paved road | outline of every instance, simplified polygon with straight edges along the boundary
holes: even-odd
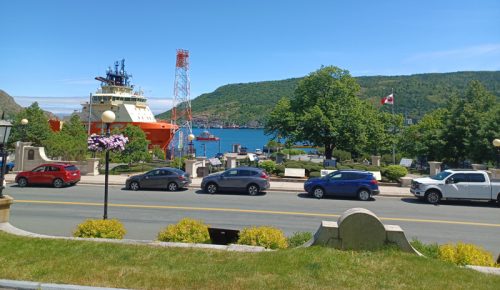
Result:
[[[178,192],[150,191],[143,190],[136,192],[125,190],[120,186],[110,186],[108,217],[121,219],[128,231],[127,238],[136,239],[154,239],[158,231],[167,225],[176,222],[184,216],[200,219],[215,227],[240,229],[252,225],[272,225],[283,229],[288,235],[298,231],[315,232],[322,220],[335,220],[347,209],[355,207],[364,207],[374,212],[387,224],[396,224],[401,226],[409,238],[415,237],[425,242],[434,242],[441,243],[462,241],[483,246],[497,256],[500,252],[500,208],[493,204],[481,202],[449,202],[436,206],[431,205],[409,198],[377,197],[375,201],[363,202],[357,200],[328,198],[320,200],[307,197],[304,193],[272,192],[254,197],[241,194],[222,194],[210,195],[191,189]],[[101,218],[103,213],[103,186],[81,185],[60,189],[45,187],[37,187],[19,188],[15,185],[9,185],[5,192],[16,199],[11,211],[11,223],[22,229],[42,234],[69,236],[77,224],[88,218]]]

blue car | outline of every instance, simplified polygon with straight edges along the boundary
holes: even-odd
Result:
[[[304,183],[304,189],[311,195],[319,199],[326,195],[340,196],[343,197],[355,197],[363,201],[370,200],[371,197],[379,194],[378,182],[371,172],[355,170],[338,170],[320,178],[311,178]]]

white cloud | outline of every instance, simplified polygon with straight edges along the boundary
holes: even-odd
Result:
[[[414,62],[429,61],[433,61],[441,59],[458,59],[473,58],[484,57],[486,56],[500,54],[500,44],[482,44],[484,45],[479,45],[460,48],[448,50],[437,51],[415,54],[404,60],[406,62]]]

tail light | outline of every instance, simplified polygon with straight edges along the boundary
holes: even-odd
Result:
[[[260,178],[267,179],[269,176],[264,172],[262,172],[260,176]]]
[[[378,183],[378,182],[375,178],[371,180],[370,179],[370,184],[377,185]]]
[[[179,180],[183,180],[186,178],[182,175],[180,175],[178,176]]]

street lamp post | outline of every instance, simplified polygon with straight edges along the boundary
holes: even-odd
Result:
[[[12,124],[9,122],[4,120],[0,120],[0,155],[2,158],[2,165],[0,168],[0,199],[4,197],[3,195],[4,181],[5,179],[4,174],[6,170],[7,156],[7,152],[5,149],[6,144],[10,135]]]
[[[28,119],[23,118],[21,121],[22,129],[22,134],[21,141],[24,142],[26,141],[26,126],[28,123],[29,122]]]
[[[106,149],[105,158],[105,182],[104,203],[104,214],[103,219],[106,220],[107,218],[108,196],[108,186],[109,164],[109,151],[110,150]],[[113,123],[115,119],[115,113],[109,110],[102,113],[101,118],[102,122],[106,124],[106,137],[110,138],[110,127],[111,123]]]
[[[497,152],[496,153],[496,168],[500,168],[500,139],[494,139],[492,143],[494,147],[495,147]]]
[[[194,157],[195,155],[194,149],[193,146],[193,141],[195,138],[194,133],[193,135],[192,133],[188,135],[189,144],[188,149],[189,150],[188,154],[190,157]]]

